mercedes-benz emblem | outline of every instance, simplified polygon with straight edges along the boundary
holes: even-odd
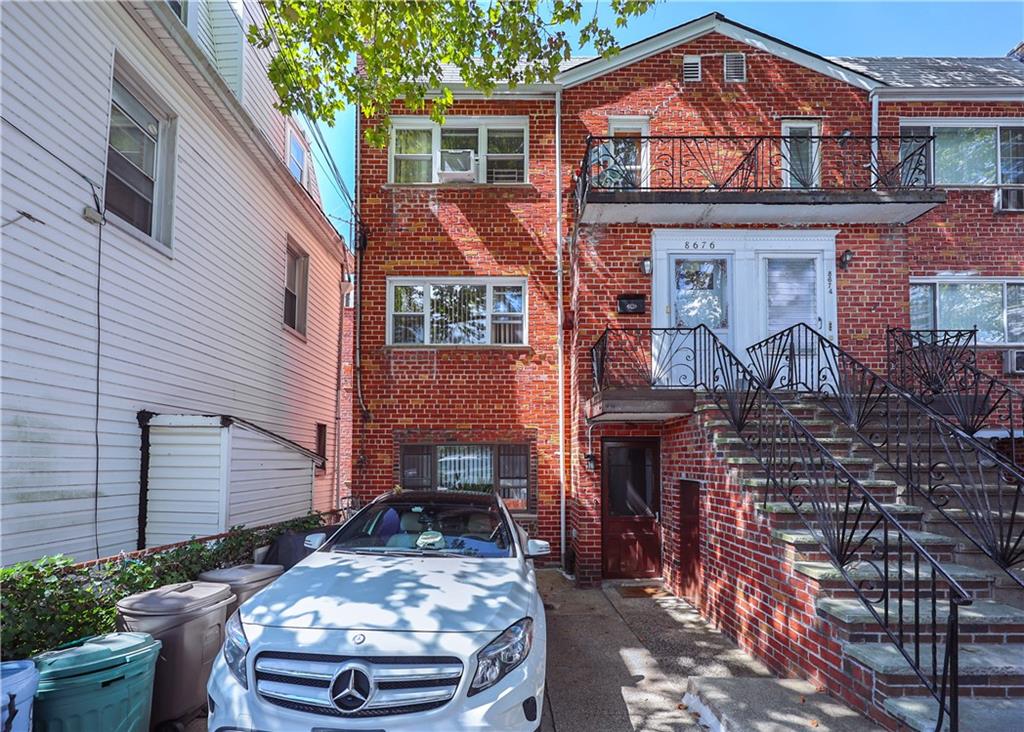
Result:
[[[332,682],[329,690],[332,702],[338,710],[344,713],[354,713],[363,708],[370,700],[373,690],[373,686],[368,669],[360,665],[348,664],[339,669]]]
[[[356,645],[360,645],[365,642],[366,639],[364,634],[360,633],[356,633],[352,638],[352,642]]]

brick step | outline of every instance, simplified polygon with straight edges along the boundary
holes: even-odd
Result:
[[[988,600],[975,600],[971,605],[959,607],[958,617],[961,643],[978,643],[1024,644],[1024,609]],[[886,643],[888,639],[864,601],[856,598],[819,598],[816,603],[819,616],[829,621],[841,641],[855,643]],[[905,638],[910,639],[918,628],[921,639],[930,638],[933,623],[932,602],[925,598],[916,609],[910,600],[899,603],[891,602],[888,607],[888,626],[890,631],[897,631],[900,623],[900,609],[902,606],[902,625]],[[938,625],[936,629],[940,642],[944,642],[949,613],[949,601],[936,600],[934,611]],[[872,606],[881,618],[886,619],[884,604]]]
[[[767,517],[772,527],[777,528],[804,528],[803,520],[797,514],[796,508],[787,501],[771,501],[767,503],[760,502],[756,504],[755,508],[757,512]],[[912,530],[922,530],[921,519],[922,512],[920,508],[904,504],[888,503],[882,503],[883,507],[899,520],[900,524],[905,528]],[[848,511],[851,517],[856,516],[861,502],[856,501],[848,509],[845,504],[833,504],[831,510],[837,515],[841,515],[844,511]],[[816,511],[815,507],[807,502],[800,506],[799,514],[811,514]],[[872,506],[864,510],[864,517],[870,517],[877,516],[879,512]]]
[[[793,565],[796,572],[815,581],[819,588],[819,596],[840,599],[856,598],[856,594],[837,567],[829,561],[796,561]],[[993,578],[991,574],[976,568],[944,561],[942,569],[976,599],[993,599]],[[914,590],[915,581],[920,584],[922,592],[931,592],[931,566],[921,566],[916,576],[912,564],[905,564],[901,571],[897,563],[888,568],[888,577],[893,583],[902,574],[902,585],[904,593]],[[868,562],[854,562],[847,566],[847,574],[855,583],[879,581],[879,572]],[[936,594],[940,599],[948,596],[946,583],[941,576],[936,581]],[[895,597],[900,587],[894,584],[891,590],[891,597]]]
[[[1024,699],[995,699],[968,698],[959,700],[959,729],[965,732],[985,731],[996,732],[1012,732],[1021,729],[1021,720],[1024,720]],[[937,726],[939,707],[938,702],[931,697],[904,696],[886,699],[884,709],[914,732],[935,732]],[[943,725],[943,732],[947,732],[950,728],[948,720]]]
[[[960,643],[959,650],[959,683],[962,697],[1024,697],[1024,644]],[[883,705],[886,698],[908,696],[920,696],[921,682],[894,644],[887,643],[849,643],[843,645],[843,653],[855,678],[865,680],[873,678],[876,704]],[[922,665],[930,671],[933,651],[931,644],[922,644],[919,649]],[[943,660],[944,646],[939,646],[936,651],[940,672]],[[913,655],[915,649],[909,645],[905,649]]]
[[[823,550],[819,541],[820,532],[794,529],[774,529],[771,534],[774,540],[783,544],[796,555],[792,560],[822,561],[830,558]],[[946,536],[919,531],[906,532],[931,554],[937,562],[951,562],[958,542]],[[869,541],[855,554],[859,557],[868,558],[877,544]],[[895,563],[897,537],[896,533],[890,533],[890,550],[892,554],[891,563]],[[904,562],[912,562],[910,550],[906,545],[904,551]],[[876,531],[871,533],[881,540],[883,536],[882,532]],[[857,533],[858,540],[864,533]]]

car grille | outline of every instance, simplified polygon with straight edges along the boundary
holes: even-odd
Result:
[[[463,673],[463,663],[455,657],[352,656],[267,651],[260,654],[255,661],[256,693],[267,703],[302,712],[351,718],[395,715],[426,711],[444,706],[453,698]],[[330,694],[332,681],[348,661],[357,662],[369,670],[374,689],[367,703],[356,711],[345,711],[335,706]]]

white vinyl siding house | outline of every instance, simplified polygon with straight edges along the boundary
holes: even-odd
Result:
[[[4,5],[2,166],[3,221],[19,220],[3,228],[2,313],[2,562],[6,564],[60,551],[81,560],[137,548],[140,486],[140,410],[163,414],[233,414],[312,451],[318,424],[329,424],[328,444],[333,446],[343,251],[341,242],[309,196],[292,179],[284,162],[285,120],[275,109],[259,55],[246,43],[240,97],[213,66],[195,61],[201,49],[165,2],[141,4],[60,3],[41,10],[30,2]],[[82,212],[103,204],[115,59],[150,87],[176,119],[171,246],[155,248],[142,233],[115,223],[99,226]],[[295,338],[283,324],[288,242],[308,255],[305,339]],[[331,467],[314,481],[313,506],[333,507]]]

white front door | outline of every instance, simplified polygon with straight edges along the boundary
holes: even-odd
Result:
[[[762,339],[799,323],[805,323],[821,332],[825,323],[824,312],[823,253],[771,253],[759,255],[761,285],[759,289],[763,327]]]

